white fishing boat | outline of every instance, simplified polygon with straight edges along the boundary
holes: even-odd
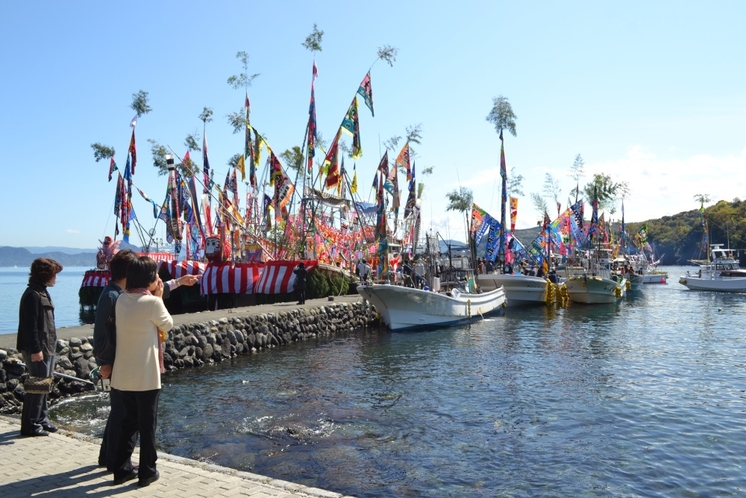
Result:
[[[666,284],[668,279],[668,272],[656,269],[655,269],[653,270],[643,270],[643,284]]]
[[[371,303],[381,316],[384,323],[393,331],[407,331],[440,326],[450,326],[482,319],[490,315],[502,314],[506,303],[505,293],[502,287],[480,293],[468,293],[454,288],[447,293],[389,284],[362,284],[357,287],[358,293]]]
[[[573,302],[587,304],[603,304],[614,303],[624,296],[627,288],[627,280],[623,274],[612,273],[611,255],[611,249],[605,246],[601,246],[582,253],[581,266],[568,267],[566,280],[563,284],[566,290],[568,299]]]
[[[627,279],[628,285],[628,290],[635,292],[641,290],[644,283],[644,276],[638,273],[628,273],[623,276]]]
[[[603,277],[590,273],[585,273],[581,275],[574,275],[567,278],[564,284],[567,291],[568,298],[573,302],[587,304],[594,304],[615,303],[625,294],[626,279],[622,278],[620,282],[607,277]]]
[[[686,275],[680,277],[679,282],[690,290],[728,292],[746,292],[746,269],[741,269],[739,263],[735,258],[731,249],[724,249],[721,244],[711,244],[710,258],[702,261],[695,260],[691,262],[699,264],[699,270],[695,272],[687,271]]]
[[[519,274],[488,273],[477,275],[477,283],[483,290],[488,291],[502,287],[504,290],[508,307],[514,307],[532,305],[546,304],[547,298],[547,280],[541,277]]]

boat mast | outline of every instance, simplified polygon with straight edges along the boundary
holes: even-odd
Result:
[[[501,128],[499,137],[501,142],[500,165],[500,172],[502,181],[501,194],[501,222],[499,249],[498,253],[501,263],[500,265],[504,270],[506,262],[506,210],[507,186],[507,178],[506,163],[504,149],[503,132]]]

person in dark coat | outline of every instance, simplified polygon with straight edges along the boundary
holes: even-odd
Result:
[[[106,331],[106,323],[113,310],[117,299],[126,287],[126,274],[127,268],[131,262],[137,259],[137,254],[131,250],[123,250],[116,253],[109,263],[111,274],[110,281],[103,290],[97,303],[93,337],[94,341],[94,356],[98,351],[97,347]],[[118,439],[126,411],[120,390],[112,389],[110,393],[110,409],[101,444],[98,460],[99,466],[106,467],[109,472],[114,472]],[[112,364],[96,356],[96,360],[102,379],[110,379]],[[137,434],[133,437],[136,441]]]
[[[52,377],[54,372],[57,341],[53,302],[46,288],[55,286],[57,275],[64,268],[57,261],[47,258],[36,258],[31,265],[28,286],[20,300],[17,348],[21,353],[30,375],[38,377]],[[47,394],[38,394],[24,393],[21,421],[21,436],[47,436],[58,429],[52,425],[48,417],[48,405]]]
[[[307,271],[303,262],[300,262],[297,266],[293,271],[295,275],[295,280],[294,289],[298,297],[298,304],[305,304],[306,295],[306,291]]]

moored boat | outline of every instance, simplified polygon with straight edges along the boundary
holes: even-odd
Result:
[[[541,277],[528,275],[516,274],[489,273],[477,275],[477,283],[483,290],[488,291],[502,287],[504,290],[508,306],[513,307],[530,305],[545,304],[547,300],[547,280]]]
[[[603,304],[614,303],[625,295],[627,287],[627,280],[624,274],[612,274],[613,263],[611,255],[612,251],[608,243],[594,241],[594,235],[598,235],[598,202],[597,195],[594,190],[593,209],[590,227],[588,229],[585,242],[589,248],[578,253],[579,265],[566,269],[567,277],[563,285],[569,300],[576,303],[591,304]]]
[[[502,314],[505,306],[505,293],[502,287],[481,293],[473,293],[463,292],[458,289],[453,289],[448,293],[444,293],[390,284],[376,284],[368,285],[362,284],[357,287],[358,293],[371,303],[381,316],[384,323],[393,331],[409,331],[438,326],[450,326],[482,319],[488,316]]]
[[[608,278],[586,273],[579,275],[574,275],[567,278],[564,284],[567,291],[568,298],[573,302],[587,304],[594,304],[615,303],[623,296],[625,291],[626,279],[622,278],[618,281]]]
[[[700,265],[699,270],[695,273],[687,271],[686,275],[680,277],[679,282],[690,290],[728,292],[746,292],[746,269],[741,269],[738,261],[734,258],[732,249],[723,249],[721,244],[712,244],[709,259],[702,261],[692,261]]]
[[[655,269],[650,271],[643,270],[643,284],[666,284],[668,277],[668,273],[665,271]]]

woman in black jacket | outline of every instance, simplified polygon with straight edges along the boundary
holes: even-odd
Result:
[[[55,284],[57,275],[63,268],[57,261],[47,258],[38,258],[32,262],[28,286],[21,298],[19,312],[19,323],[17,341],[17,348],[22,354],[30,375],[38,377],[51,377],[54,371],[57,340],[54,312],[54,305],[47,289]],[[57,428],[52,425],[48,417],[47,394],[35,394],[25,393],[23,403],[21,423],[21,435],[26,436],[46,436],[51,432],[56,432]]]

